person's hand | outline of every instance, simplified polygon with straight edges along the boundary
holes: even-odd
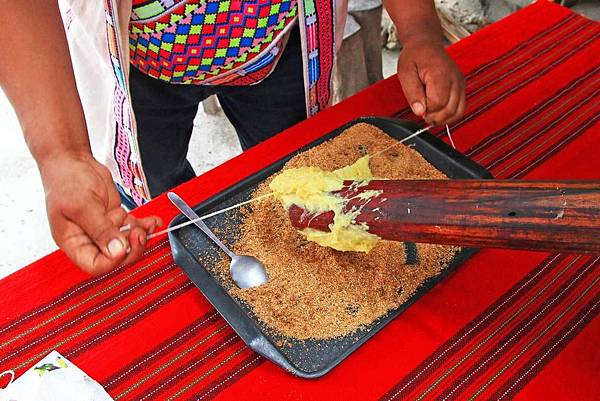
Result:
[[[464,87],[464,78],[457,66],[445,51],[441,45],[421,41],[406,43],[399,56],[397,72],[402,88],[411,108],[416,115],[422,117],[428,123],[434,125],[440,125],[452,123],[461,118],[465,110],[466,104],[466,99]]]
[[[162,225],[160,219],[153,217],[138,219],[130,215],[121,207],[120,198],[108,169],[97,161],[89,154],[72,154],[64,153],[56,156],[45,158],[40,168],[46,194],[46,205],[52,236],[57,244],[75,264],[88,273],[95,275],[104,273],[123,263],[130,263],[140,258],[145,248],[147,234],[152,232],[156,227]],[[131,224],[131,229],[126,233],[120,232],[120,226]]]

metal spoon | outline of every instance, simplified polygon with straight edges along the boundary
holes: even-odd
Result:
[[[193,220],[195,225],[199,228],[212,240],[231,258],[230,269],[230,273],[233,280],[239,288],[250,288],[257,287],[267,282],[268,278],[265,268],[260,261],[253,257],[242,255],[237,255],[224,245],[214,234],[192,209],[175,193],[169,192],[167,196],[169,199],[188,219]]]

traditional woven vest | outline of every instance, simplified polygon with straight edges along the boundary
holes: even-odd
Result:
[[[153,77],[170,83],[216,85],[247,85],[256,83],[265,78],[275,66],[287,37],[287,33],[297,18],[298,0],[243,1],[239,0],[152,0],[134,0],[129,33],[130,59],[133,66]]]
[[[129,54],[133,65],[148,74],[162,80],[174,83],[244,85],[254,83],[268,75],[281,52],[281,41],[297,15],[303,44],[307,115],[313,115],[329,104],[335,48],[334,38],[335,0],[318,1],[308,0],[134,0],[129,33]],[[124,52],[121,45],[116,0],[105,0],[107,31],[110,55],[115,77],[114,110],[116,137],[114,145],[114,155],[124,189],[139,206],[150,198],[138,147],[136,126],[129,94]]]

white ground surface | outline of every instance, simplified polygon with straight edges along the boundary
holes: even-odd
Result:
[[[56,247],[51,237],[46,218],[43,189],[36,166],[25,144],[19,124],[10,104],[0,89],[0,129],[3,139],[0,152],[0,234],[0,278],[1,278],[53,251]],[[197,116],[189,154],[189,158],[196,172],[200,174],[224,162],[240,152],[240,148],[233,128],[222,114],[217,116],[208,116],[201,110]],[[384,57],[384,70],[386,77],[394,72],[396,55],[387,51]]]

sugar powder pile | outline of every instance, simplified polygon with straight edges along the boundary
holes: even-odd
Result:
[[[425,280],[440,273],[459,249],[455,247],[423,244],[418,245],[419,265],[406,265],[404,245],[398,242],[382,241],[368,253],[341,252],[306,241],[292,226],[286,212],[278,201],[272,198],[266,198],[243,211],[244,223],[232,249],[237,253],[255,256],[267,267],[269,282],[257,288],[241,290],[228,281],[228,260],[222,260],[215,265],[216,272],[234,297],[248,305],[267,328],[275,333],[297,339],[324,339],[344,336],[361,328],[367,327],[377,319],[406,301]],[[397,141],[375,127],[362,123],[350,128],[337,137],[291,159],[284,168],[312,166],[327,170],[334,170],[353,163],[362,155],[379,152]],[[428,163],[420,154],[406,146],[399,145],[372,159],[370,164],[374,177],[393,179],[445,179],[445,175]],[[259,186],[253,196],[267,193],[271,177]]]

